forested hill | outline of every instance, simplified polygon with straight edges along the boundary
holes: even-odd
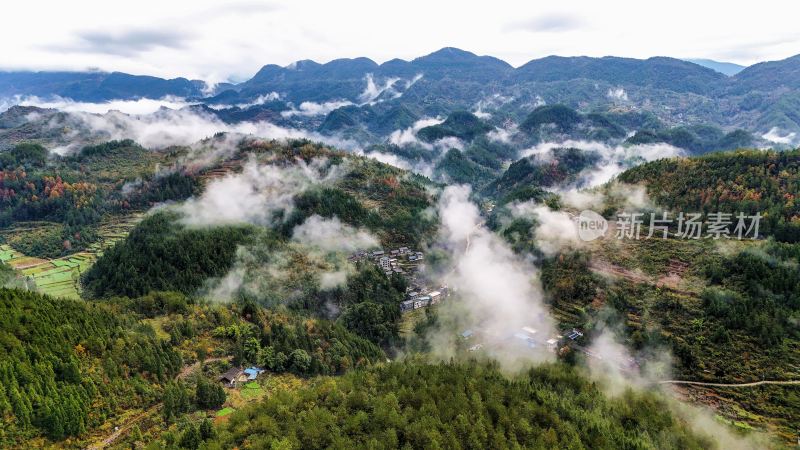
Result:
[[[527,448],[571,448],[612,449],[631,448],[698,449],[713,448],[712,442],[688,430],[688,425],[674,416],[663,401],[650,394],[629,392],[617,398],[609,399],[594,385],[573,370],[561,365],[538,367],[521,376],[509,379],[495,368],[476,364],[446,364],[430,365],[406,362],[350,372],[342,378],[317,380],[311,387],[295,392],[283,392],[234,414],[220,430],[216,439],[208,442],[209,448],[371,448],[382,449],[405,448],[472,448],[476,449]]]
[[[112,305],[91,304],[77,300],[58,299],[18,290],[0,289],[0,363],[0,447],[12,446],[41,433],[54,440],[81,435],[101,424],[119,408],[152,403],[159,397],[162,385],[175,376],[182,366],[182,357],[166,342],[158,339],[145,328],[141,328],[135,318]]]
[[[656,204],[687,212],[721,212],[753,214],[759,212],[764,217],[761,222],[761,234],[774,236],[778,240],[789,242],[800,242],[800,154],[800,150],[782,152],[770,151],[744,150],[734,152],[716,153],[698,157],[659,160],[633,168],[619,175],[619,181],[645,185],[649,194]]]
[[[19,290],[0,288],[0,448],[41,448],[60,443],[69,448],[81,448],[111,422],[125,424],[141,413],[168,425],[187,412],[220,408],[226,394],[205,376],[196,376],[184,381],[188,369],[204,358],[236,364],[258,364],[277,374],[287,372],[302,376],[339,374],[348,369],[381,361],[386,357],[379,348],[335,323],[261,309],[251,305],[228,305],[200,303],[195,299],[172,292],[154,292],[139,298],[97,302],[56,298]]]

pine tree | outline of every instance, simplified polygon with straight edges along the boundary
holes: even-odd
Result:
[[[200,433],[197,427],[192,423],[187,426],[181,438],[179,443],[180,447],[191,450],[197,449],[202,441]]]

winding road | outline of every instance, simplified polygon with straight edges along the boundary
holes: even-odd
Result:
[[[658,382],[661,384],[672,384],[691,385],[717,387],[751,387],[763,385],[800,385],[800,380],[766,380],[742,383],[724,383],[706,382],[683,380],[666,380]]]

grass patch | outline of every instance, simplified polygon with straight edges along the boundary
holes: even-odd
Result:
[[[235,412],[236,411],[234,408],[230,407],[226,407],[216,412],[216,417],[224,417],[229,415]]]
[[[403,313],[399,324],[399,333],[401,337],[405,337],[413,334],[414,326],[420,321],[425,319],[426,315],[425,308],[420,308],[415,310],[414,310]],[[435,306],[431,306],[427,308],[435,308]]]
[[[254,381],[255,382],[250,382],[244,385],[240,392],[242,398],[246,400],[250,400],[258,398],[264,395],[265,392],[258,383]]]

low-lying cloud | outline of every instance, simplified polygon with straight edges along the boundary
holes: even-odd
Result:
[[[777,144],[794,145],[797,141],[797,134],[794,132],[789,132],[785,134],[782,133],[780,128],[774,127],[760,137],[766,140]]]
[[[663,143],[623,146],[625,145],[609,145],[601,142],[577,140],[568,140],[560,142],[545,142],[519,152],[521,157],[535,156],[541,162],[551,161],[554,157],[553,150],[560,148],[574,148],[589,152],[593,152],[600,156],[600,162],[589,168],[585,169],[578,177],[577,186],[586,188],[598,186],[606,183],[625,170],[635,165],[659,159],[686,155],[686,151],[677,147]]]
[[[55,109],[65,112],[82,112],[98,114],[104,114],[110,111],[117,111],[127,114],[141,115],[154,113],[162,108],[179,109],[191,104],[181,97],[168,96],[157,99],[144,98],[136,100],[113,100],[98,103],[88,102],[80,102],[58,96],[54,96],[46,99],[35,96],[17,96],[0,101],[0,113],[13,105],[32,106],[48,109]]]
[[[292,239],[305,245],[327,252],[339,252],[352,253],[358,250],[368,249],[380,246],[377,238],[366,230],[353,227],[343,223],[336,217],[328,219],[315,214],[305,220],[302,224],[295,227],[293,231]]]
[[[537,337],[543,337],[542,342],[555,333],[555,324],[544,303],[544,296],[535,267],[515,254],[504,241],[485,227],[477,206],[469,200],[471,189],[466,186],[448,186],[442,193],[438,208],[441,224],[439,245],[449,253],[452,264],[441,279],[455,291],[456,301],[442,304],[439,314],[457,316],[461,327],[479,329],[488,346],[494,346],[492,356],[496,358],[508,369],[515,369],[530,363],[552,359],[554,355],[542,345],[532,348],[526,345],[514,345],[513,333],[521,331],[523,327],[535,330]],[[454,330],[443,331],[439,334],[430,337],[435,355],[446,357],[453,353],[455,344],[451,337]]]
[[[61,133],[60,140],[76,145],[106,140],[132,139],[144,147],[152,149],[160,149],[172,146],[187,146],[220,133],[229,133],[268,139],[284,140],[291,139],[307,139],[349,150],[358,148],[359,144],[353,141],[295,128],[282,127],[266,121],[252,122],[225,123],[212,114],[194,109],[186,108],[177,110],[160,108],[152,114],[127,114],[113,110],[103,114],[95,114],[81,111],[77,108],[66,116],[42,113],[30,115],[28,120]],[[149,104],[142,100],[139,105]]]
[[[242,173],[229,175],[217,180],[211,181],[200,196],[191,198],[176,207],[183,215],[182,221],[189,226],[215,226],[247,223],[252,224],[269,225],[274,222],[276,213],[281,212],[288,214],[294,207],[293,199],[296,195],[314,186],[330,183],[340,178],[347,169],[341,165],[329,166],[327,159],[321,158],[307,163],[301,160],[288,167],[282,167],[271,164],[260,165],[253,161],[248,162],[244,167]]]
[[[432,148],[432,146],[421,141],[417,137],[417,132],[423,128],[440,124],[444,121],[444,119],[438,118],[425,118],[418,120],[410,127],[404,129],[396,130],[389,135],[388,142],[398,146],[404,146],[417,145],[426,148]]]
[[[292,109],[286,111],[282,111],[281,114],[283,117],[302,116],[309,117],[329,114],[331,112],[341,107],[354,105],[353,102],[346,100],[335,100],[333,101],[319,103],[308,101],[303,102],[296,108],[292,107]]]

